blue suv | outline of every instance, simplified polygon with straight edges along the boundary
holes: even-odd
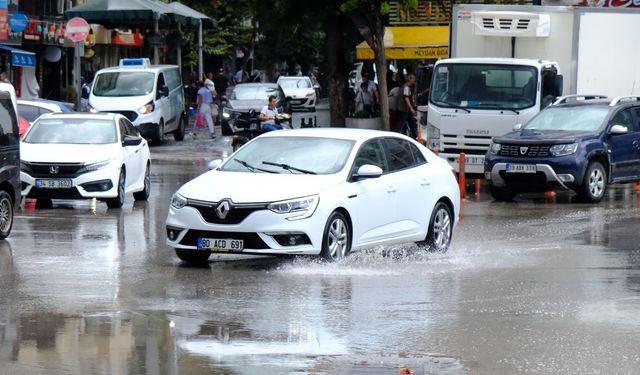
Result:
[[[486,155],[484,168],[485,178],[489,180],[491,193],[495,200],[511,201],[516,193],[543,191],[561,188],[574,190],[581,200],[594,203],[603,199],[608,183],[626,183],[640,180],[640,96],[625,96],[612,99],[597,95],[571,95],[559,99],[532,119],[523,127],[516,126],[515,131],[494,139]]]

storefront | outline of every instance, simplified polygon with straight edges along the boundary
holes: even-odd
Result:
[[[6,79],[13,83],[16,89],[16,93],[18,97],[24,97],[29,98],[38,96],[39,86],[36,77],[35,68],[36,70],[36,58],[35,53],[4,45],[0,45],[0,63],[3,68],[3,72],[7,75]]]

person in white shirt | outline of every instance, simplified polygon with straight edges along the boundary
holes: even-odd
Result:
[[[258,117],[261,122],[261,126],[262,130],[266,131],[279,130],[283,128],[280,124],[276,124],[275,120],[279,115],[278,111],[276,107],[277,100],[275,96],[271,95],[268,99],[268,104],[263,107]]]

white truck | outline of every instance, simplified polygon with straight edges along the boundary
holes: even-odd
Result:
[[[419,107],[420,123],[429,148],[436,149],[458,172],[460,152],[465,152],[465,173],[483,174],[484,156],[493,137],[502,135],[512,130],[515,125],[525,123],[559,96],[573,94],[597,94],[611,96],[640,94],[640,49],[636,48],[640,27],[640,11],[633,9],[551,6],[485,5],[464,4],[454,6],[450,47],[451,58],[438,61],[434,66],[428,106]]]

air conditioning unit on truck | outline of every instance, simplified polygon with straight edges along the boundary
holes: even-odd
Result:
[[[461,4],[454,6],[450,47],[452,58],[438,61],[434,66],[428,106],[419,107],[420,123],[429,148],[436,149],[458,172],[460,152],[465,154],[466,173],[482,174],[484,169],[484,156],[493,138],[511,131],[515,125],[525,123],[559,96],[579,93],[614,96],[640,94],[640,49],[635,48],[640,30],[640,12],[634,9],[537,6]]]

